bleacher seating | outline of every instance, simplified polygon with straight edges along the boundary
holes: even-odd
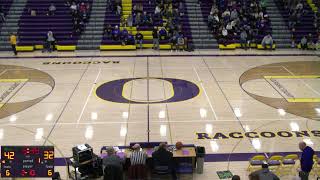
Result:
[[[6,16],[10,9],[12,2],[12,0],[1,0],[0,3],[0,8],[1,6],[4,14],[4,16]],[[0,19],[0,29],[1,31],[2,23],[3,23]]]
[[[306,36],[311,33],[313,37],[313,40],[316,41],[317,37],[317,33],[313,23],[314,23],[314,13],[307,1],[303,0],[304,13],[302,17],[301,18],[301,23],[294,26],[295,30],[294,34],[296,38],[295,44],[299,44],[303,36]],[[281,12],[284,18],[288,23],[290,14],[289,9],[285,9],[284,4],[281,2],[283,1],[276,1],[279,9]]]
[[[154,24],[154,26],[153,26],[140,26],[136,29],[143,32],[140,32],[145,36],[144,39],[143,43],[146,44],[150,44],[149,46],[152,45],[152,32],[155,25],[157,27],[162,27],[163,25],[163,20],[158,18],[153,18]],[[132,0],[132,6],[139,4],[142,4],[143,8],[143,11],[147,12],[147,14],[152,14],[153,16],[156,6],[156,4],[151,1],[150,5],[148,0]],[[167,40],[160,40],[159,43],[162,44],[167,44],[170,42]],[[151,37],[151,38],[148,38],[148,36]],[[148,46],[144,46],[147,47],[149,47]],[[134,32],[133,34],[135,34]]]
[[[50,0],[41,0],[41,3],[37,0],[28,0],[27,4],[21,17],[20,16],[18,35],[19,40],[18,42],[18,46],[28,46],[43,45],[46,39],[47,33],[48,31],[52,31],[55,37],[57,45],[60,45],[62,50],[66,50],[61,47],[71,46],[75,46],[79,37],[79,33],[78,35],[73,34],[73,27],[72,16],[69,7],[65,5],[65,0],[55,0],[54,5],[56,6],[56,10],[55,15],[49,16],[47,15],[48,9],[52,1]],[[36,16],[30,16],[30,9],[37,11],[36,12]],[[90,4],[93,1],[89,1]]]
[[[117,25],[118,26],[120,27],[120,15],[118,15],[110,9],[107,7],[105,15],[104,26],[105,27],[109,24],[113,27]],[[107,36],[103,36],[103,38],[101,44],[102,46],[109,45],[121,45],[121,41],[113,41],[112,39],[108,39]],[[112,3],[114,3],[114,0],[111,0]],[[100,49],[104,50],[102,49],[100,45]],[[108,47],[107,49],[109,49]]]
[[[55,37],[58,50],[75,50],[79,38],[81,34],[74,34],[72,18],[69,7],[65,5],[65,0],[28,0],[19,21],[18,38],[18,50],[23,51],[28,51],[36,49],[42,49],[46,39],[47,32],[52,31]],[[153,15],[156,5],[154,1],[142,0],[122,0],[122,16],[117,14],[107,7],[104,22],[104,28],[108,24],[113,26],[118,25],[121,31],[124,27],[134,36],[138,30],[144,35],[143,48],[152,48],[152,30],[155,25],[159,29],[166,26],[167,19],[162,17],[154,20],[154,26],[139,26],[127,27],[121,23],[121,18],[125,20],[129,14],[133,14],[132,9],[134,5],[142,4],[144,11]],[[314,42],[317,41],[317,30],[315,26],[315,13],[318,9],[320,4],[311,0],[302,0],[304,9],[304,13],[301,19],[301,23],[296,25],[294,34],[296,38],[296,44],[299,44],[302,37],[311,34]],[[136,49],[133,45],[123,46],[121,41],[114,41],[104,36],[102,36],[100,50]],[[189,19],[185,1],[182,1],[184,5],[182,11],[184,14],[180,19],[181,28],[184,35],[190,41],[192,41],[192,34],[189,22]],[[219,49],[233,49],[240,48],[240,34],[238,31],[236,35],[229,37],[227,42],[223,42],[219,41]],[[200,7],[202,12],[203,20],[207,23],[211,8],[213,4],[213,0],[201,0]],[[264,30],[256,35],[257,42],[250,46],[261,50],[261,41],[265,35],[272,32],[270,23]],[[284,26],[288,26],[288,23],[290,14],[289,10],[284,8],[284,4],[280,0],[274,2],[287,24]],[[5,13],[7,15],[13,0],[1,0],[0,3]],[[171,49],[170,39],[160,40],[160,49]],[[47,14],[49,6],[53,2],[57,9],[55,15],[49,16]],[[220,16],[227,6],[227,4],[220,4],[220,1],[216,1]],[[238,2],[242,4],[234,5],[239,9],[245,4],[247,10],[250,6],[249,0]],[[36,10],[36,16],[30,16],[30,10]],[[173,10],[175,1],[169,5],[169,10]],[[92,0],[89,0],[90,6],[91,7]],[[215,37],[219,40],[219,35]],[[0,21],[0,30],[2,25]],[[255,1],[259,4],[259,0]],[[297,45],[298,49],[301,46]]]

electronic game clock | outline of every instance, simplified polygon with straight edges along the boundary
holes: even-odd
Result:
[[[51,177],[54,173],[54,146],[1,146],[1,177]]]

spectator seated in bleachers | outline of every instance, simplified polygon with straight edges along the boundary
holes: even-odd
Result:
[[[308,49],[314,50],[315,48],[315,44],[313,40],[313,37],[311,33],[309,33],[307,37],[307,43]]]
[[[5,20],[5,15],[3,7],[0,5],[0,22],[4,22]]]
[[[133,18],[131,14],[129,14],[128,18],[127,16],[126,24],[128,27],[132,27],[133,25]]]
[[[157,17],[161,17],[161,10],[160,6],[156,6],[154,13],[154,16]]]
[[[165,28],[161,28],[159,31],[160,40],[164,40],[167,39],[168,35],[166,29]]]
[[[213,26],[214,21],[214,17],[213,12],[210,12],[209,16],[208,17],[208,26],[210,29],[211,30]]]
[[[266,35],[263,39],[261,43],[262,46],[265,50],[267,47],[268,44],[270,46],[270,50],[274,49],[273,48],[273,43],[274,45],[273,39],[269,33],[268,35]]]
[[[54,4],[52,2],[48,9],[48,15],[50,16],[55,15],[56,8]]]
[[[71,13],[72,11],[73,17],[76,13],[78,8],[75,2],[73,2],[70,7]]]
[[[242,1],[230,0],[228,1],[218,1],[217,4],[213,3],[210,13],[208,17],[208,26],[212,33],[217,38],[219,43],[225,45],[233,43],[239,43],[241,39],[240,33],[241,35],[242,29],[246,31],[248,37],[247,41],[252,40],[258,39],[258,41],[261,41],[263,36],[270,32],[270,21],[265,9],[260,6],[263,6],[255,1]],[[250,41],[251,44],[255,42]],[[218,12],[221,11],[221,13]]]
[[[171,52],[173,50],[177,50],[177,42],[179,34],[177,33],[173,33],[175,34],[172,34],[170,39],[171,47]]]
[[[129,33],[127,29],[125,27],[120,33],[120,40],[121,40],[123,45],[127,44],[124,42],[127,41],[128,35]]]
[[[139,48],[142,49],[143,48],[142,43],[143,45],[143,36],[140,32],[139,30],[138,30],[135,37],[136,39],[136,44],[139,44]]]
[[[177,40],[178,50],[183,51],[185,46],[185,44],[184,37],[182,33],[179,33],[178,39]]]
[[[104,35],[106,35],[108,39],[111,39],[113,30],[112,26],[109,24],[105,27],[104,31]]]
[[[70,5],[70,11],[72,15],[73,21],[73,34],[72,32],[71,37],[74,35],[80,35],[83,31],[85,27],[85,25],[88,20],[90,12],[90,5],[83,0],[79,1],[78,2],[77,0],[78,4],[76,2],[72,1],[67,2],[66,5]]]
[[[248,37],[247,33],[245,29],[242,29],[241,33],[240,34],[240,43],[242,48],[246,50],[247,50],[248,46]]]
[[[159,33],[157,27],[154,27],[153,32],[152,30],[153,44],[153,49],[155,50],[159,50]]]
[[[135,45],[135,40],[134,36],[130,33],[128,33],[128,34],[125,38],[123,42],[123,45]]]
[[[308,45],[306,36],[304,36],[301,38],[300,45],[302,50],[304,50],[308,49]]]
[[[144,26],[153,26],[153,21],[151,16],[146,13],[148,12],[143,12],[141,25]]]
[[[120,4],[119,5],[118,3],[117,8],[116,14],[118,15],[122,15],[122,8]]]
[[[315,45],[317,46],[315,47],[317,51],[318,50],[320,49],[320,35],[319,34]]]
[[[49,53],[50,52],[55,50],[56,40],[52,31],[48,31],[46,40],[48,49]]]
[[[136,14],[134,20],[135,18],[134,24],[135,26],[139,26],[142,25],[142,20],[141,13],[138,13]]]
[[[119,41],[120,39],[121,32],[120,31],[118,26],[116,25],[112,32],[112,39],[115,41]]]
[[[136,4],[135,4],[132,9],[133,13],[135,14],[139,13],[143,13],[143,5],[140,3]]]

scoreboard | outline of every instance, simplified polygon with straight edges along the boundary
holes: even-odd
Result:
[[[51,177],[54,173],[54,146],[1,146],[1,177]]]

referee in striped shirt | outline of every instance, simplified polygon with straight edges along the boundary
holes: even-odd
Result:
[[[133,148],[133,152],[131,153],[130,158],[131,165],[145,165],[146,163],[147,155],[144,151],[140,151],[141,147],[139,144],[135,144],[132,148]]]

